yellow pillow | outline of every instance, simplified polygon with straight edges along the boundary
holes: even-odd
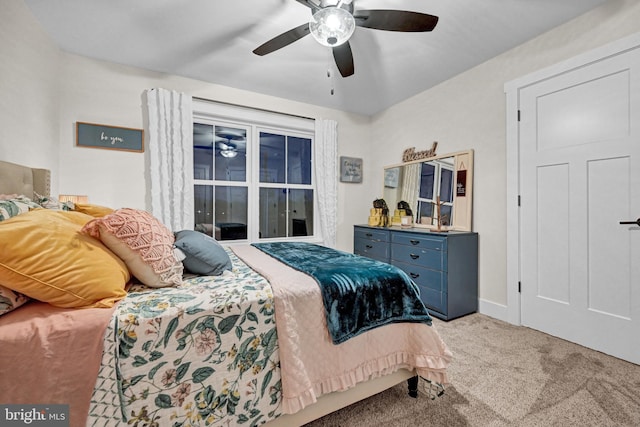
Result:
[[[0,282],[3,286],[30,297],[60,307],[111,307],[117,301],[126,296],[125,285],[131,277],[124,262],[104,246],[99,240],[80,232],[81,227],[94,218],[83,213],[40,209],[36,209],[0,223]]]
[[[83,213],[97,218],[99,217],[103,217],[114,212],[114,209],[98,205],[91,204],[85,203],[74,203],[74,211]]]

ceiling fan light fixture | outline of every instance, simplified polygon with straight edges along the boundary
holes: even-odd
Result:
[[[233,158],[237,156],[238,152],[234,149],[223,149],[225,150],[221,150],[220,153],[223,157],[228,158]]]
[[[354,32],[356,27],[353,15],[346,10],[335,6],[330,6],[318,10],[312,17],[309,23],[309,28],[312,35],[320,44],[329,47],[335,47],[347,42]]]

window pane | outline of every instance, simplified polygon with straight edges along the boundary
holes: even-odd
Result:
[[[453,206],[451,205],[441,205],[440,211],[441,219],[441,225],[450,225],[451,223],[451,218]]]
[[[215,129],[215,179],[222,181],[238,181],[242,182],[246,181],[246,141],[247,133],[246,129],[240,129],[228,127],[216,126]]]
[[[418,208],[417,219],[421,219],[423,217],[428,217],[433,218],[434,216],[434,204],[430,202],[419,201],[418,206]]]
[[[214,237],[218,240],[226,240],[247,239],[248,210],[248,187],[215,186],[215,232]]]
[[[259,238],[263,238],[286,237],[286,189],[282,188],[260,188],[260,197],[259,201],[260,205],[260,216],[259,220],[260,226],[260,231]]]
[[[435,169],[434,165],[426,163],[422,163],[421,173],[420,192],[419,198],[434,200],[434,183]]]
[[[443,202],[453,202],[453,171],[445,168],[441,168],[440,191],[440,200]]]
[[[267,183],[285,183],[285,140],[285,136],[263,132],[260,132],[260,182]]]
[[[288,137],[287,158],[287,166],[288,170],[287,181],[290,184],[300,184],[311,185],[311,138]]]
[[[307,236],[313,234],[313,190],[299,189],[292,189],[289,191],[290,221],[290,225],[289,236]]]
[[[214,137],[213,126],[209,125],[194,123],[193,128],[193,150],[194,172],[194,179],[211,180],[213,176],[213,167]]]
[[[195,219],[194,230],[202,232],[211,236],[213,236],[213,227],[212,223],[213,213],[213,186],[198,185],[194,185],[194,205]]]

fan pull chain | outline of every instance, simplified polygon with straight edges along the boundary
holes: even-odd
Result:
[[[331,79],[331,70],[329,69],[327,69],[327,76],[330,81],[330,94],[333,95],[334,95],[334,90],[333,79]]]
[[[334,61],[332,49],[327,49],[328,53],[327,60],[327,77],[329,81],[330,93],[332,97],[335,93],[335,77],[333,72],[332,72],[334,65]]]

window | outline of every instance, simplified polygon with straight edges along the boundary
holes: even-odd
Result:
[[[298,238],[303,239],[314,236],[315,199],[313,176],[313,120],[303,119],[203,102],[202,113],[194,107],[194,171],[195,229],[223,241],[251,241]]]
[[[453,173],[454,165],[448,162],[442,161],[431,161],[429,162],[423,162],[421,166],[421,172],[418,203],[418,211],[417,218],[426,217],[430,217],[440,221],[441,225],[450,225],[453,207]],[[436,206],[439,198],[440,205],[440,217],[438,218]]]
[[[312,142],[311,138],[291,136],[270,132],[259,132],[259,171],[260,175],[259,196],[259,238],[271,238],[301,236],[309,235],[308,228],[313,229],[313,199],[311,149]]]

